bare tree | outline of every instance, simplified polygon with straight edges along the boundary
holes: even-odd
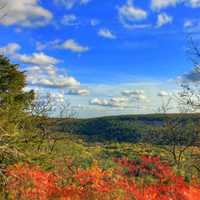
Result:
[[[154,137],[158,144],[162,144],[160,147],[164,149],[171,154],[175,164],[180,168],[182,160],[184,153],[192,147],[200,145],[200,130],[198,125],[199,123],[198,119],[194,120],[190,119],[189,114],[185,119],[182,113],[193,113],[199,111],[200,107],[200,89],[198,84],[186,82],[182,82],[180,86],[180,91],[173,95],[173,101],[176,102],[177,109],[179,113],[175,115],[167,117],[163,126],[157,129],[155,127],[154,131],[155,137]],[[189,58],[192,62],[195,68],[195,73],[198,72],[200,77],[200,50],[196,42],[189,36],[188,42],[189,42],[187,53]],[[168,109],[169,103],[162,105],[160,109],[165,114]],[[194,159],[193,162],[190,159],[191,165],[200,170],[200,165]],[[200,162],[200,154],[195,158],[199,157]]]
[[[37,151],[40,151],[45,148],[48,152],[52,153],[57,144],[60,140],[62,140],[66,139],[65,135],[57,133],[56,134],[57,130],[56,127],[60,125],[64,121],[73,119],[76,115],[76,112],[68,101],[60,102],[57,101],[53,98],[52,98],[50,94],[46,94],[48,95],[38,96],[32,104],[29,111],[31,114],[33,120],[32,125],[33,123],[37,127],[36,134],[38,139],[37,144]]]
[[[181,89],[178,93],[176,97],[179,104],[185,106],[190,107],[191,111],[198,111],[200,108],[200,89],[199,85],[200,77],[200,49],[198,43],[194,41],[191,35],[189,35],[188,38],[188,45],[187,54],[192,63],[194,67],[192,72],[190,76],[191,82],[190,80],[185,82],[181,83]]]
[[[72,108],[74,107],[72,107],[70,102],[66,101],[64,102],[59,104],[59,117],[60,119],[71,118],[75,118],[77,115],[77,113],[75,109]]]
[[[158,110],[158,111],[164,115],[163,122],[160,126],[156,127],[153,127],[150,134],[148,133],[149,140],[154,144],[158,145],[161,149],[163,149],[169,154],[177,168],[179,170],[182,164],[182,160],[184,155],[190,148],[194,146],[199,145],[199,141],[200,131],[197,125],[189,119],[185,119],[182,112],[180,112],[176,114],[169,114],[168,112],[172,109],[171,102],[173,102],[173,106],[178,106],[174,103],[177,99],[177,97],[172,96],[165,101],[163,100],[161,105]],[[185,100],[181,99],[180,98],[181,102]],[[179,107],[176,108],[179,109]]]
[[[164,97],[161,97],[161,106],[159,106],[157,110],[158,110],[158,113],[166,114],[173,108],[171,104],[173,100],[171,97],[166,99],[165,101]]]

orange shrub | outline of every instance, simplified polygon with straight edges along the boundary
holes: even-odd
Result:
[[[188,183],[184,182],[183,177],[175,175],[170,167],[166,163],[162,163],[158,157],[154,157],[142,156],[139,162],[123,159],[119,161],[120,165],[128,169],[127,173],[117,170],[102,170],[96,163],[89,169],[79,169],[72,171],[68,175],[60,173],[46,172],[37,167],[31,166],[26,164],[24,165],[16,165],[8,168],[7,170],[8,180],[7,189],[9,196],[12,200],[92,200],[167,200],[200,200],[200,186],[194,182]],[[150,175],[155,178],[153,183],[149,184],[145,184],[145,177]],[[136,179],[136,174],[140,179],[139,183]],[[66,177],[71,180],[70,181],[66,180]]]

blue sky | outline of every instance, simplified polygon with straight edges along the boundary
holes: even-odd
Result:
[[[41,93],[51,93],[58,102],[64,102],[67,98],[82,117],[122,114],[149,113],[154,112],[164,99],[176,90],[176,78],[191,71],[193,67],[186,54],[187,42],[186,38],[189,33],[198,41],[200,30],[200,0],[100,0],[54,0],[50,1],[40,0],[21,0],[17,2],[13,0],[0,0],[1,9],[0,30],[0,52],[6,55],[15,63],[19,63],[22,69],[26,69],[27,75],[28,88],[32,88]]]

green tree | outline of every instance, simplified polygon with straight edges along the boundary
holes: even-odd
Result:
[[[26,78],[24,72],[19,71],[19,65],[14,64],[10,63],[9,59],[5,58],[5,57],[0,55],[0,106],[1,114],[3,114],[6,119],[11,122],[14,122],[24,115],[25,111],[29,108],[30,104],[34,98],[34,93],[33,91],[27,92],[24,91],[24,87],[26,86]]]
[[[18,159],[22,154],[18,146],[20,140],[20,136],[23,131],[23,128],[29,118],[28,110],[31,102],[34,98],[34,91],[26,92],[23,90],[26,85],[26,78],[24,72],[19,71],[19,66],[11,63],[8,59],[1,55],[0,56],[0,191],[4,179],[2,179],[4,176],[4,170],[8,164],[10,164],[18,160]]]

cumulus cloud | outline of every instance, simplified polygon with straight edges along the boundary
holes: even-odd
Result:
[[[185,19],[184,26],[185,30],[190,34],[192,34],[195,36],[193,37],[195,40],[196,36],[198,38],[199,33],[200,29],[200,20],[198,19],[187,19],[186,21]]]
[[[130,97],[130,96],[134,96],[143,95],[144,93],[144,91],[142,90],[133,90],[135,91],[128,90],[124,90],[123,92],[122,90],[122,95]]]
[[[126,108],[133,107],[136,103],[144,103],[149,102],[148,98],[144,94],[139,92],[139,93],[133,95],[112,97],[113,98],[108,99],[104,99],[96,98],[92,99],[89,103],[91,105],[101,106],[108,107],[113,107]]]
[[[56,73],[56,69],[55,67],[50,65],[51,66],[32,66],[27,69],[27,71],[32,77],[33,75],[36,76],[39,74],[45,73],[49,75],[54,75]]]
[[[102,99],[96,98],[92,99],[89,103],[91,105],[101,106],[112,107],[126,107],[128,102],[128,98],[124,97],[114,97],[110,99]]]
[[[184,28],[189,28],[193,26],[194,24],[193,20],[188,19],[186,20],[185,20],[184,24]]]
[[[126,106],[129,100],[128,98],[124,97],[114,97],[110,99],[110,103],[115,106],[119,107],[123,107]]]
[[[60,40],[59,39],[55,39],[55,40],[44,43],[39,41],[36,42],[36,49],[37,51],[41,51],[47,48],[55,48],[58,44],[59,46]]]
[[[143,90],[125,90],[121,92],[122,95],[130,99],[129,100],[129,101],[134,102],[148,102],[149,100],[147,96],[145,95]]]
[[[68,94],[71,95],[77,95],[84,96],[89,95],[89,90],[85,88],[80,88],[82,87],[78,88],[80,87],[76,88],[73,88],[68,91]]]
[[[148,97],[142,94],[138,95],[132,98],[140,102],[149,102]]]
[[[1,48],[0,49],[0,53],[7,55],[11,55],[14,58],[21,62],[26,64],[37,65],[54,65],[60,62],[59,61],[59,60],[53,57],[47,55],[42,52],[38,53],[33,53],[32,55],[20,54],[18,52],[21,48],[21,46],[19,44],[15,43],[10,43],[5,46]]]
[[[64,93],[60,92],[53,92],[55,93],[50,93],[48,94],[51,100],[53,100],[54,103],[60,103],[65,102],[65,97]]]
[[[54,0],[55,2],[65,6],[67,9],[71,9],[75,6],[79,5],[82,6],[80,5],[85,5],[89,3],[91,0]]]
[[[103,106],[110,107],[126,107],[129,100],[127,99],[129,98],[121,97],[114,97],[110,99],[102,99],[96,98],[92,99],[89,103],[91,105]]]
[[[91,27],[92,26],[96,26],[100,23],[99,20],[95,19],[91,19],[90,22]]]
[[[87,95],[89,92],[81,86],[80,82],[78,81],[73,77],[68,74],[65,70],[60,70],[62,69],[55,66],[59,63],[59,60],[53,57],[47,55],[43,53],[34,53],[31,55],[22,54],[18,53],[18,51],[21,47],[19,44],[15,43],[10,43],[4,47],[0,48],[0,53],[4,51],[5,55],[9,55],[13,58],[27,65],[25,69],[26,71],[27,81],[31,86],[47,88],[63,89],[70,90],[76,91],[77,96],[78,95]]]
[[[99,36],[109,39],[116,39],[116,36],[108,29],[102,28],[104,29],[100,29],[98,33]]]
[[[26,67],[27,82],[32,86],[45,88],[60,89],[65,90],[67,94],[72,94],[73,91],[73,95],[81,95],[79,96],[87,95],[89,94],[89,90],[82,87],[80,82],[73,77],[68,74],[64,69],[64,71],[57,67],[53,65],[42,65],[38,66],[31,66],[27,68]]]
[[[108,106],[108,100],[96,98],[92,99],[89,103],[91,105],[105,106]]]
[[[195,8],[200,7],[200,0],[188,0],[188,3],[191,7]]]
[[[10,55],[14,55],[17,51],[21,49],[21,46],[19,44],[15,43],[10,43],[5,46],[0,48],[0,54]]]
[[[154,10],[159,10],[170,6],[174,6],[181,0],[152,0],[151,4],[151,8]]]
[[[37,0],[17,0],[19,1],[13,0],[0,0],[0,5],[5,5],[2,10],[3,14],[5,14],[5,16],[4,17],[0,19],[0,24],[8,26],[11,25],[25,26],[29,27],[36,26],[43,26],[50,22],[53,16],[51,12],[48,10],[39,5],[39,1]]]
[[[151,3],[151,7],[153,10],[157,10],[158,11],[165,8],[172,6],[175,6],[182,3],[183,4],[187,6],[189,6],[193,8],[195,8],[200,7],[200,0],[152,0]]]
[[[170,96],[170,93],[166,91],[160,91],[158,94],[159,97],[166,97]]]
[[[52,68],[50,68],[47,66],[35,66],[27,68],[27,79],[30,85],[31,84],[33,86],[37,86],[51,88],[63,89],[74,88],[79,88],[80,86],[80,82],[75,79],[74,77],[70,76],[66,73],[64,74],[59,72],[58,68],[57,68],[54,66],[49,66]]]
[[[61,21],[62,24],[67,26],[71,26],[78,25],[77,19],[76,15],[72,14],[68,14],[70,15],[64,15]]]
[[[72,51],[72,52],[81,53],[85,52],[89,50],[89,47],[85,46],[83,46],[79,44],[73,39],[70,39],[66,40],[63,44],[59,45],[59,49],[60,48]]]
[[[36,49],[41,51],[42,50],[46,49],[47,48],[53,48],[64,49],[77,53],[83,53],[89,51],[89,47],[88,46],[84,46],[78,43],[73,39],[69,39],[63,42],[57,39],[56,40],[47,42],[45,43],[37,42],[36,45]]]
[[[165,13],[162,13],[158,15],[157,20],[157,25],[155,26],[160,27],[161,27],[165,25],[166,24],[172,23],[173,19],[174,18],[170,16]]]
[[[101,106],[106,107],[113,107],[126,108],[130,108],[134,106],[138,105],[138,103],[145,103],[149,102],[149,100],[147,96],[145,95],[143,90],[125,90],[121,92],[121,96],[118,96],[106,99],[96,98],[92,99],[89,103],[91,105]]]
[[[118,8],[118,13],[120,22],[126,27],[130,29],[133,24],[134,26],[136,22],[143,20],[147,18],[147,12],[145,10],[138,8],[133,5],[133,0],[127,0],[126,4],[125,4]]]
[[[16,53],[15,58],[21,62],[26,64],[39,65],[54,65],[60,62],[59,61],[59,60],[53,57],[47,55],[42,52],[40,53],[34,53],[31,55],[21,54],[17,54]]]
[[[131,24],[133,25],[128,24],[130,25],[126,24],[125,27],[131,29],[140,29],[149,28],[153,25],[149,24]]]

